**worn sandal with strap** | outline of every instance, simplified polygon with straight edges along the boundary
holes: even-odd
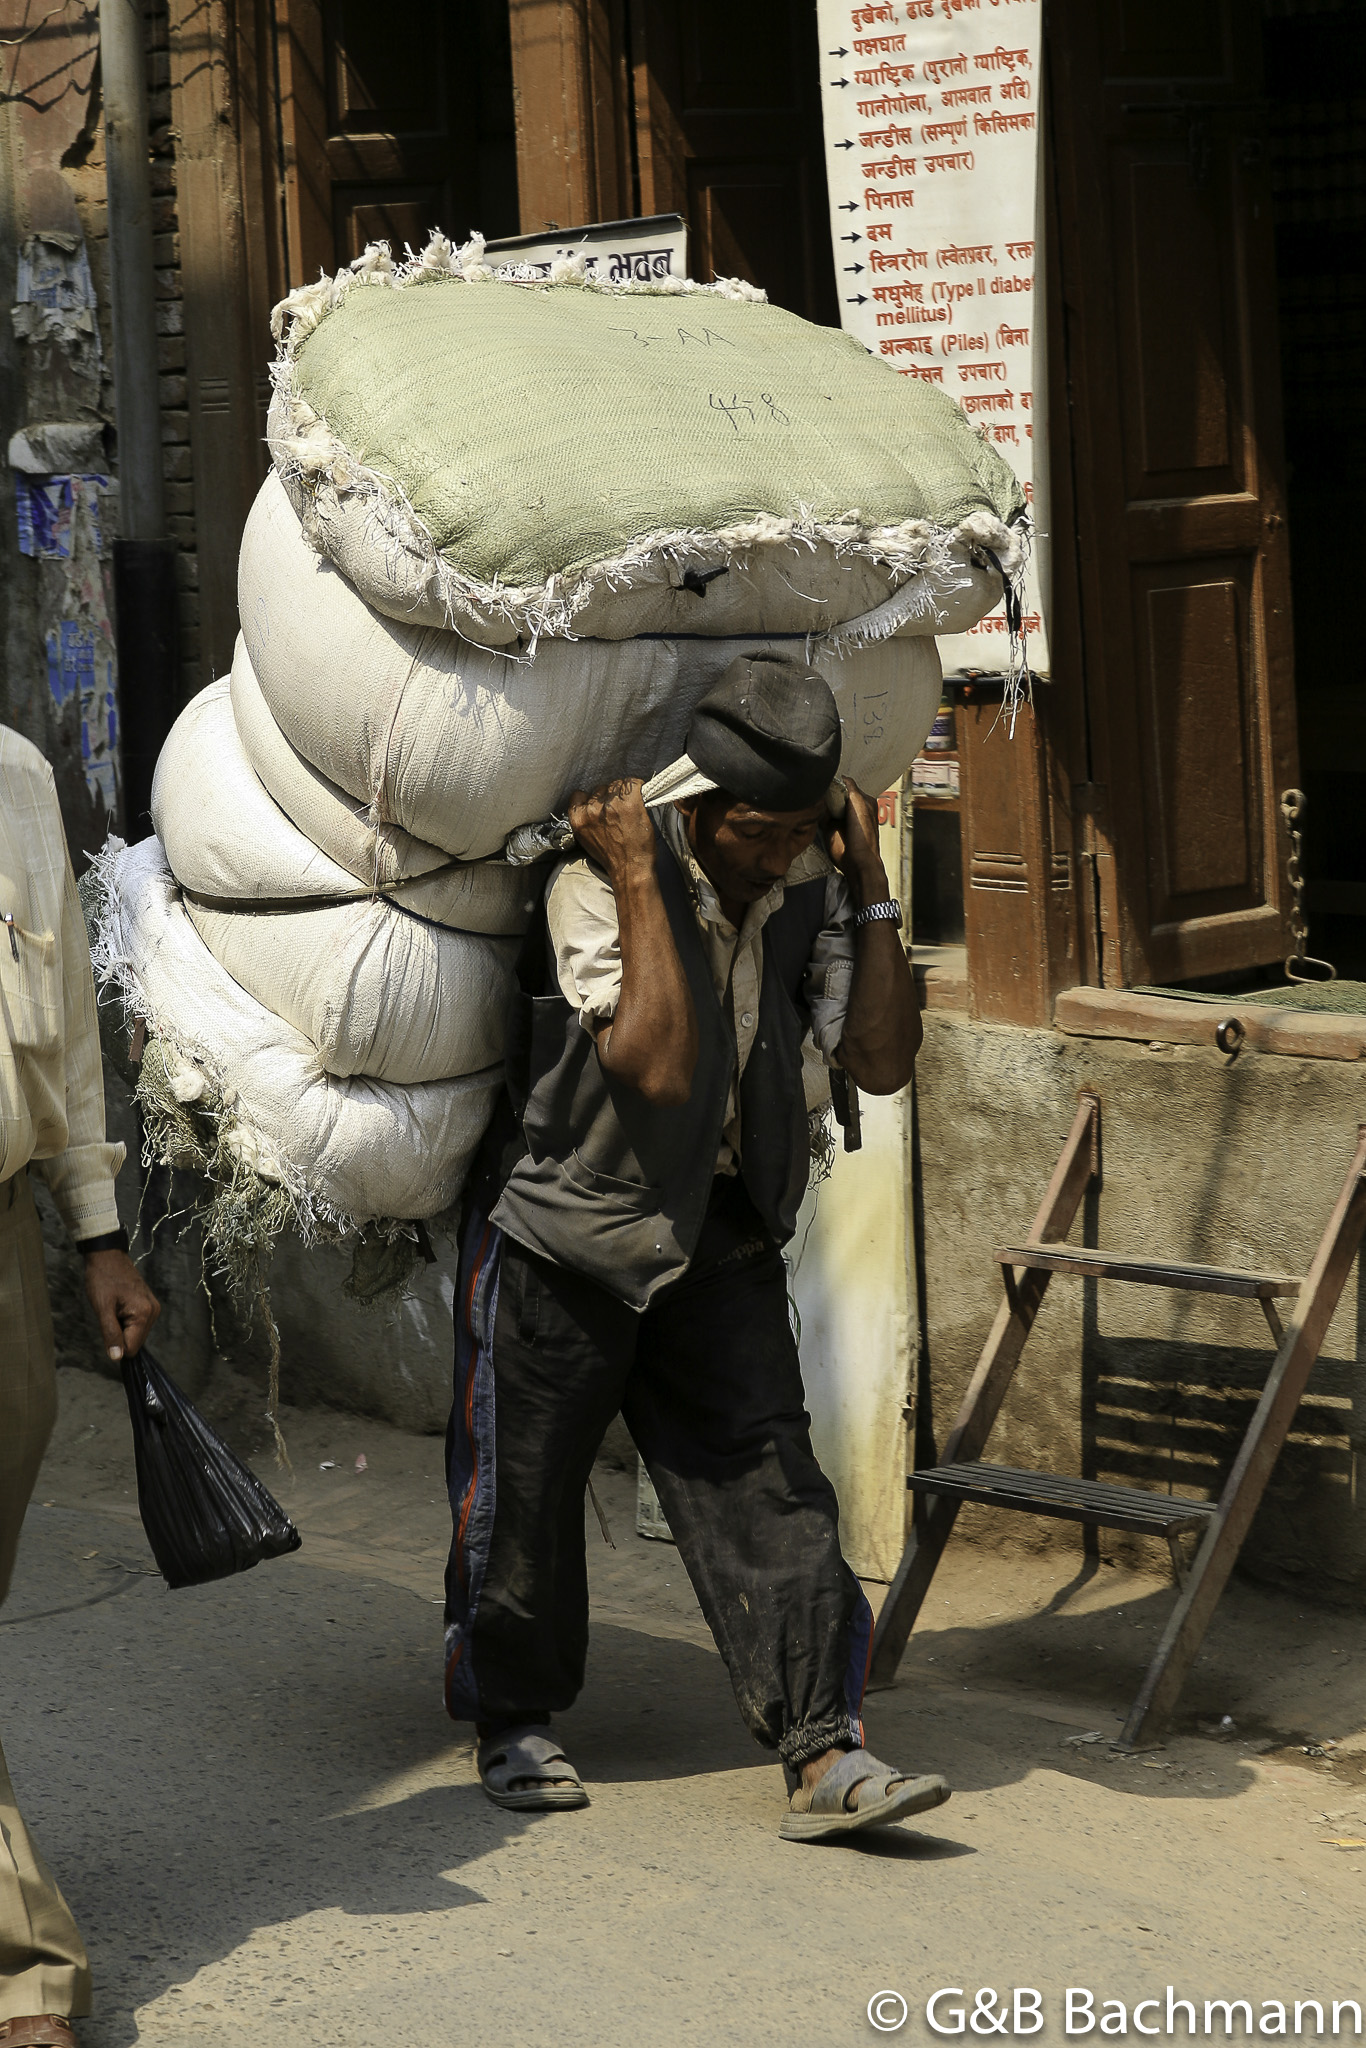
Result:
[[[517,1811],[572,1810],[589,1805],[588,1793],[558,1744],[540,1727],[506,1729],[480,1743],[477,1758],[480,1779],[487,1796],[499,1807]]]
[[[0,2020],[0,2043],[5,2048],[75,2048],[77,2038],[69,2018],[53,2014],[41,2014]]]
[[[889,1825],[946,1802],[952,1789],[940,1774],[912,1777],[886,1766],[860,1748],[845,1752],[823,1775],[812,1792],[800,1786],[793,1794],[779,1831],[782,1840],[811,1841]],[[859,1794],[856,1807],[849,1803],[855,1793]]]

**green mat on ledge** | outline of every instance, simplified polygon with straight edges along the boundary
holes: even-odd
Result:
[[[1366,1014],[1366,982],[1339,979],[1332,982],[1305,983],[1243,993],[1195,991],[1172,987],[1143,986],[1135,988],[1134,993],[1220,1005],[1229,1010],[1255,1004],[1276,1006],[1293,1010],[1347,1014]]]

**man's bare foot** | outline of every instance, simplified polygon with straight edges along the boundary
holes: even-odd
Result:
[[[837,1748],[831,1748],[815,1758],[809,1760],[800,1767],[800,1776],[803,1789],[809,1794],[813,1793],[821,1778],[846,1752]],[[852,1810],[857,1808],[859,1791],[863,1788],[855,1788],[848,1802]]]

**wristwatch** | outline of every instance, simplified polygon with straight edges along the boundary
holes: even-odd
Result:
[[[866,905],[857,912],[853,921],[856,929],[863,928],[877,922],[892,922],[899,928],[904,927],[904,914],[900,902],[890,899],[876,901]]]

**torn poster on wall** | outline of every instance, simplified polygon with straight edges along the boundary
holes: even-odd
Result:
[[[83,239],[78,235],[45,230],[24,240],[18,260],[15,301],[10,312],[17,341],[33,343],[54,342],[63,352],[97,377],[102,354],[96,318],[97,301]]]
[[[76,505],[82,504],[90,517],[92,542],[98,555],[104,551],[101,518],[101,495],[110,489],[111,480],[102,474],[37,476],[16,471],[14,475],[19,553],[38,559],[71,559]]]
[[[100,474],[39,476],[14,471],[19,552],[37,560],[66,564],[59,595],[55,588],[44,609],[59,616],[44,632],[48,689],[59,719],[70,716],[78,726],[82,769],[88,793],[111,814],[117,810],[117,709],[115,648],[100,559],[103,548],[101,502],[111,480]]]
[[[818,0],[827,167],[842,325],[892,368],[942,387],[1007,458],[1024,485],[1036,528],[1023,605],[1031,670],[1047,675],[1046,346],[1040,234],[1041,0],[883,0],[883,5]],[[1009,670],[1010,638],[1002,606],[968,632],[939,640],[946,675]]]
[[[117,719],[113,646],[92,625],[65,618],[46,633],[48,682],[53,701],[59,711],[74,697],[78,702],[82,764],[89,793],[102,799],[109,813],[117,809],[116,763]]]

